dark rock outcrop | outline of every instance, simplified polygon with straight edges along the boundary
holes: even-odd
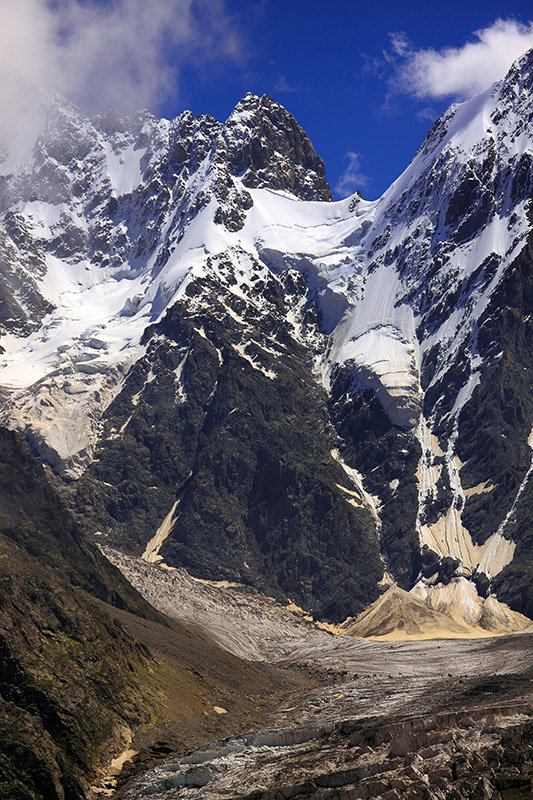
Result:
[[[71,800],[85,796],[87,779],[111,744],[120,742],[123,729],[150,719],[149,703],[142,677],[150,662],[148,651],[102,609],[101,600],[149,615],[154,613],[128,584],[82,536],[75,523],[44,478],[43,471],[16,434],[0,429],[0,559],[3,565],[0,590],[0,798],[45,798],[49,800]]]
[[[187,301],[177,303],[147,335],[148,352],[133,368],[121,393],[110,406],[95,461],[76,486],[75,510],[84,516],[88,529],[105,532],[99,539],[140,555],[176,501],[170,532],[158,552],[169,565],[181,565],[200,577],[244,582],[280,597],[290,597],[320,617],[339,621],[359,611],[378,595],[376,586],[382,574],[374,521],[331,452],[337,442],[328,414],[326,392],[316,384],[311,371],[312,350],[294,340],[286,320],[288,307],[305,302],[305,285],[298,274],[278,277],[256,264],[253,293],[248,303],[231,291],[234,267],[229,260],[214,266],[210,277],[189,284]]]

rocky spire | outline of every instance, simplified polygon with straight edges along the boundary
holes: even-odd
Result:
[[[260,97],[248,92],[237,105],[225,124],[221,137],[224,144],[222,149],[233,175],[242,176],[244,185],[250,188],[269,188],[288,191],[300,199],[309,200],[334,200],[326,177],[323,161],[316,153],[306,133],[286,109],[266,95]]]

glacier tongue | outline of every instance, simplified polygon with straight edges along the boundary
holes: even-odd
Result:
[[[398,296],[402,294],[399,277],[387,267],[381,266],[364,276],[364,290],[358,303],[347,312],[334,331],[329,357],[331,364],[344,364],[349,366],[355,378],[363,387],[373,389],[391,421],[400,427],[411,428],[417,424],[420,413],[421,399],[419,368],[419,349],[416,337],[415,319],[411,308],[406,304],[398,305]]]

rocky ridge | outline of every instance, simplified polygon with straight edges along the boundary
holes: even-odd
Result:
[[[517,611],[532,614],[530,587],[531,428],[531,103],[532,53],[517,61],[504,80],[477,98],[452,108],[436,123],[407,170],[377,202],[366,202],[358,195],[333,204],[320,159],[290,114],[269,98],[246,95],[224,124],[186,112],[172,122],[142,112],[127,119],[113,113],[89,120],[57,96],[43,95],[24,119],[17,142],[3,161],[1,190],[7,280],[2,365],[5,423],[23,429],[40,455],[67,478],[82,478],[63,491],[87,530],[132,553],[185,566],[198,576],[247,582],[279,596],[290,596],[319,615],[337,622],[376,599],[385,568],[401,587],[429,597],[464,578],[484,600],[494,590]],[[33,265],[24,294],[9,264]],[[41,327],[28,321],[32,308]]]
[[[1,313],[3,347],[8,355],[3,381],[8,420],[15,414],[45,458],[69,477],[77,477],[90,461],[100,415],[118,390],[126,372],[143,351],[140,341],[145,327],[162,316],[195,261],[204,262],[196,253],[185,266],[173,254],[194,219],[209,206],[209,219],[224,230],[239,231],[252,201],[244,186],[264,186],[266,181],[301,198],[332,199],[322,162],[294,118],[271,99],[246,95],[224,125],[208,116],[196,118],[187,111],[174,120],[159,120],[144,111],[126,118],[115,111],[90,119],[56,93],[42,92],[33,97],[1,165],[0,205],[4,235],[3,299]],[[11,364],[10,350],[22,348]]]
[[[44,476],[44,471],[17,434],[0,428],[0,656],[0,798],[7,800],[79,800],[95,796],[93,788],[106,782],[104,796],[108,796],[116,779],[106,779],[111,763],[121,763],[121,752],[130,750],[133,737],[142,734],[144,742],[159,742],[159,751],[166,753],[160,737],[178,731],[188,742],[197,744],[257,725],[264,711],[296,688],[300,690],[318,684],[316,675],[245,662],[215,646],[211,641],[154,610],[86,539]],[[226,712],[220,720],[215,708],[224,706]]]

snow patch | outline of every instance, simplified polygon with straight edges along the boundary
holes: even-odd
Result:
[[[162,557],[158,554],[164,542],[167,538],[175,521],[175,513],[180,501],[176,500],[156,532],[154,536],[147,544],[145,550],[142,555],[142,559],[149,563],[155,563],[162,561]]]
[[[277,373],[272,370],[267,369],[249,355],[247,354],[246,350],[250,343],[249,341],[243,344],[232,344],[232,348],[256,370],[260,372],[273,381],[277,377]]]
[[[370,494],[364,489],[362,476],[357,470],[349,466],[345,463],[337,449],[330,450],[330,452],[333,459],[338,462],[351,482],[356,488],[355,497],[361,498],[373,517],[376,524],[376,528],[379,534],[381,528],[380,509],[380,502],[379,498]],[[350,492],[344,487],[338,485],[344,492]]]

